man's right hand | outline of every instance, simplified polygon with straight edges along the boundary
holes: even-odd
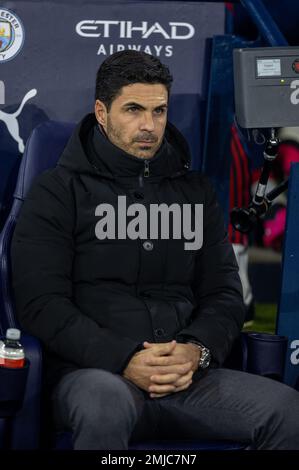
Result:
[[[123,373],[123,376],[145,391],[149,392],[151,397],[160,397],[168,395],[170,393],[177,392],[186,389],[191,384],[193,372],[192,369],[192,362],[187,362],[183,357],[175,356],[170,356],[176,346],[176,340],[168,343],[158,343],[149,349],[145,349],[136,353],[131,359]],[[150,378],[157,375],[161,376],[160,383],[153,383]],[[156,364],[158,356],[160,365],[152,365],[152,363]]]

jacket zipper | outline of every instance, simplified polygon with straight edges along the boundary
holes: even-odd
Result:
[[[144,162],[144,177],[148,177],[150,176],[149,167],[149,163],[146,159]]]
[[[143,178],[145,177],[149,177],[150,175],[149,167],[149,163],[146,159],[144,162],[144,170],[139,175],[139,187],[142,188],[143,188],[144,184],[144,182]]]

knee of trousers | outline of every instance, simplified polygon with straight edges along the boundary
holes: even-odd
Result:
[[[80,375],[80,379],[73,384],[73,389],[69,396],[69,404],[70,420],[72,424],[85,424],[91,426],[101,423],[104,425],[107,421],[111,424],[115,421],[117,423],[125,422],[133,426],[137,420],[140,413],[138,403],[127,385],[119,376],[102,370],[91,369]]]
[[[288,439],[292,439],[297,442],[298,447],[299,445],[299,422],[298,418],[299,414],[299,393],[290,387],[278,383],[276,390],[273,390],[273,396],[268,397],[267,404],[264,408],[264,419],[263,425],[260,430],[261,434],[268,434],[268,438],[270,438],[271,434],[276,435],[276,440],[288,442]]]

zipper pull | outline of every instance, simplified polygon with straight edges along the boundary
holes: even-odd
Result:
[[[146,159],[144,162],[144,177],[149,177],[150,173],[149,172],[149,163]]]

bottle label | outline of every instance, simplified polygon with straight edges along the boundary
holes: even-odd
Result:
[[[0,357],[0,366],[4,367],[15,368],[20,368],[24,367],[25,361],[25,359],[23,358],[15,359],[11,359]]]

